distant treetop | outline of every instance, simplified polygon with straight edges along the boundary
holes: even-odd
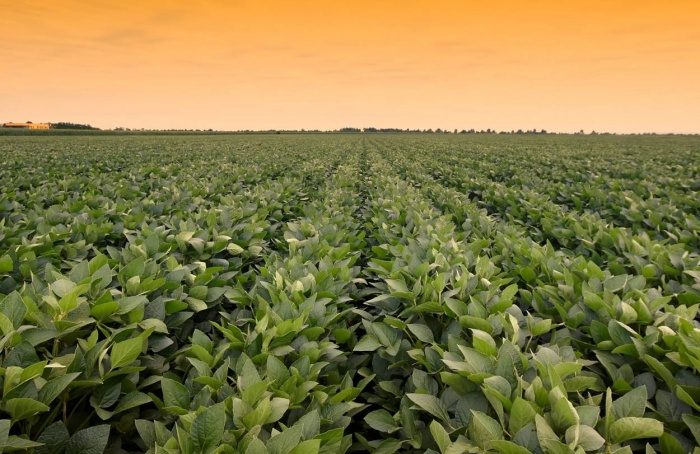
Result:
[[[52,129],[67,129],[90,130],[99,130],[99,128],[93,127],[91,125],[79,124],[68,122],[59,122],[57,123],[51,123]]]

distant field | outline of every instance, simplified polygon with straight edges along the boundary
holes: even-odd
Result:
[[[700,151],[700,137],[547,136],[335,134],[310,135],[2,137],[0,143],[0,449],[43,453],[112,452],[190,453],[481,452],[519,453],[650,452],[700,452]]]

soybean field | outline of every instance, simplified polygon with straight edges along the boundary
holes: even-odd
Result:
[[[0,451],[44,454],[157,453],[181,454],[482,453],[700,453],[700,137],[552,136],[364,133],[360,134],[0,137]]]

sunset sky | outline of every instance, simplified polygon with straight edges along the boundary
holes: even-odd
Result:
[[[700,0],[629,0],[429,1],[417,0],[289,1],[249,0],[131,1],[14,1],[0,0],[0,122],[16,121],[89,123],[97,127],[235,129],[332,129],[346,127],[542,129],[553,131],[676,132],[700,133]]]

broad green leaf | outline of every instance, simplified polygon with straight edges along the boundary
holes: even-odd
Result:
[[[644,416],[647,400],[647,391],[645,386],[639,386],[613,402],[612,410],[615,417],[617,419],[628,417],[636,417],[640,418]]]
[[[383,346],[376,337],[368,334],[363,337],[355,346],[353,350],[354,351],[369,352],[374,351]]]
[[[605,444],[605,439],[593,428],[589,426],[583,425],[580,426],[579,441],[578,446],[582,448],[586,451],[595,451],[601,448]]]
[[[298,423],[282,432],[271,437],[265,446],[270,454],[287,454],[298,444],[301,439],[303,429],[302,425],[298,424]]]
[[[260,381],[248,387],[241,393],[241,397],[244,402],[251,406],[255,406],[258,401],[262,398],[266,391],[268,387],[267,381]]]
[[[80,430],[72,435],[66,447],[66,453],[77,454],[103,454],[108,442],[110,431],[110,425],[99,425]]]
[[[472,418],[469,429],[470,438],[475,441],[478,446],[483,450],[488,450],[492,441],[495,440],[503,440],[503,431],[498,421],[481,412],[472,410]]]
[[[604,283],[604,288],[609,291],[616,292],[624,288],[624,287],[627,282],[628,275],[616,275],[618,276],[613,276],[607,279]]]
[[[427,326],[418,324],[408,324],[408,329],[421,341],[426,343],[430,343],[434,342],[434,337],[432,331]]]
[[[561,433],[564,433],[569,427],[577,425],[579,422],[579,416],[572,404],[564,395],[552,405],[551,418],[555,430],[557,430]]]
[[[74,381],[80,374],[78,371],[73,373],[69,373],[55,378],[47,382],[39,391],[38,400],[47,405],[48,405],[64,391],[72,381]]]
[[[137,337],[113,344],[110,355],[111,367],[112,370],[128,365],[134,362],[141,353],[143,346],[143,337]]]
[[[364,419],[367,424],[374,429],[381,432],[388,433],[392,433],[400,429],[400,427],[396,425],[396,422],[388,411],[382,409],[376,410],[366,415]]]
[[[36,448],[35,454],[63,454],[70,440],[70,435],[63,422],[59,421],[48,426],[39,436],[37,440],[38,442],[44,444],[40,447]]]
[[[10,414],[14,422],[30,417],[36,414],[48,411],[50,408],[45,404],[30,398],[14,398],[7,400],[4,404],[5,410]]]
[[[321,440],[313,439],[311,440],[307,440],[302,442],[296,446],[290,452],[290,454],[318,454],[320,449]]]
[[[13,327],[17,328],[21,326],[25,316],[27,313],[27,308],[18,292],[14,291],[3,298],[0,302],[0,313],[4,314],[12,323]]]
[[[147,395],[138,391],[134,391],[122,397],[121,397],[114,411],[115,414],[152,402],[152,399]]]
[[[442,401],[435,396],[424,394],[408,393],[407,397],[422,409],[434,416],[449,424],[450,420],[447,409]]]
[[[513,402],[509,416],[509,430],[511,434],[515,434],[528,424],[534,422],[536,413],[533,407],[528,402],[518,396]]]
[[[163,378],[161,381],[161,386],[163,393],[163,402],[166,407],[178,407],[187,410],[190,406],[190,394],[187,388],[182,384],[174,380],[167,378]]]
[[[270,414],[265,422],[267,424],[273,423],[281,419],[289,408],[290,404],[289,399],[276,397],[271,400],[270,407]]]
[[[192,423],[190,431],[193,443],[198,450],[205,454],[211,453],[221,443],[221,439],[223,435],[226,419],[224,404],[221,403],[208,408],[201,413],[197,415]]]
[[[19,436],[10,435],[7,440],[5,447],[4,452],[25,452],[34,448],[39,448],[42,446],[41,443],[35,442]]]
[[[663,433],[660,437],[660,442],[659,444],[661,453],[666,454],[687,454],[688,452],[687,448],[683,446],[677,437],[671,434],[667,433]],[[696,452],[694,449],[694,453]]]
[[[660,421],[647,418],[628,417],[617,420],[611,424],[609,438],[611,443],[615,444],[634,439],[653,438],[660,437],[664,430],[663,425]]]
[[[500,440],[492,440],[491,443],[491,448],[503,454],[531,454],[531,451],[510,441]]]
[[[683,414],[682,418],[690,430],[694,437],[699,446],[700,444],[700,417],[688,414]]]
[[[244,454],[268,454],[268,451],[264,443],[260,439],[256,438],[249,444]]]
[[[3,255],[0,259],[0,272],[2,272],[7,273],[12,272],[14,267],[12,258],[8,255]]]
[[[432,436],[439,448],[442,454],[446,454],[447,450],[451,443],[449,435],[442,425],[436,421],[432,421],[429,427]]]
[[[141,419],[137,419],[134,423],[139,435],[148,449],[153,448],[157,442],[156,434],[155,429],[155,424],[151,421]]]
[[[568,446],[561,442],[558,436],[541,415],[537,414],[535,418],[535,422],[537,434],[537,438],[543,451],[548,454],[570,454],[571,450]]]
[[[0,421],[0,453],[3,452],[7,442],[11,425],[11,421],[4,419]]]

